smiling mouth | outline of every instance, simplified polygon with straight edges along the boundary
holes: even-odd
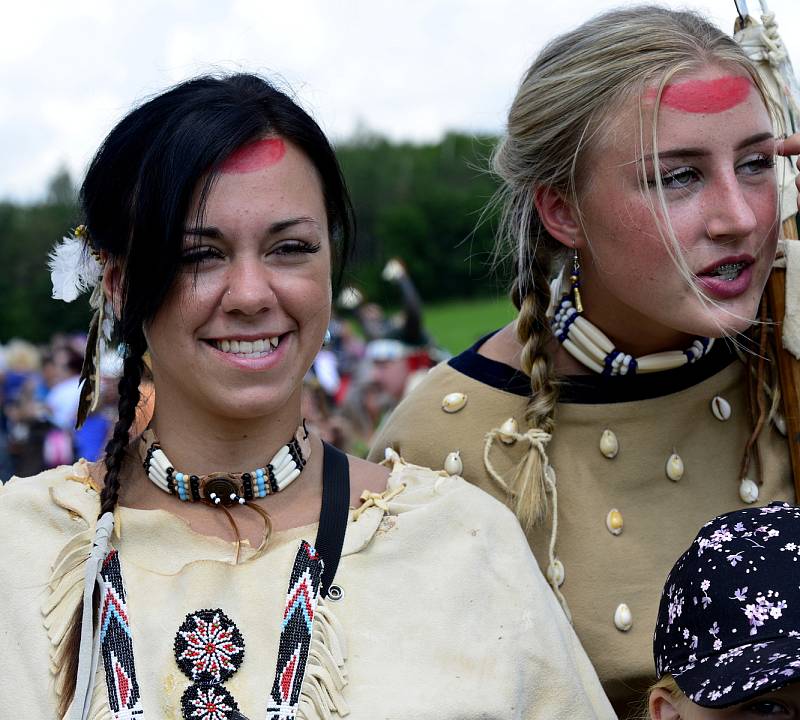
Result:
[[[253,341],[235,340],[208,340],[207,342],[218,350],[225,353],[233,355],[237,357],[247,359],[264,357],[271,354],[279,345],[282,336],[274,336]]]
[[[734,263],[726,263],[718,266],[710,272],[704,274],[705,276],[718,278],[724,281],[732,282],[737,279],[748,265],[750,264],[745,262],[738,262]]]

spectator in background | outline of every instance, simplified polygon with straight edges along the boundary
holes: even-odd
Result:
[[[70,433],[74,427],[80,393],[80,375],[83,362],[83,358],[67,344],[55,350],[52,357],[52,367],[47,371],[53,382],[44,400],[50,412],[50,418],[54,425]]]

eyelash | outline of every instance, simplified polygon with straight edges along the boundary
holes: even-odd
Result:
[[[197,265],[207,260],[220,259],[224,257],[223,253],[215,247],[209,246],[201,246],[184,250],[181,260],[182,264],[189,265]],[[279,255],[288,256],[302,254],[310,254],[318,252],[321,246],[321,243],[311,243],[304,241],[284,241],[275,248],[272,252]]]
[[[693,180],[697,179],[699,174],[696,169],[689,167],[682,167],[671,171],[665,172],[660,179],[662,187],[666,190],[683,190],[687,188]],[[775,164],[774,156],[766,154],[759,154],[748,161],[740,165],[736,170],[750,166],[755,170],[750,175],[756,175],[774,168]],[[658,185],[655,179],[648,179],[647,183],[649,187],[654,188]],[[674,185],[672,183],[682,177],[687,178],[686,182],[679,183]]]

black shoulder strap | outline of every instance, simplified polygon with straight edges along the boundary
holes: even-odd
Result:
[[[315,546],[324,563],[324,568],[320,590],[321,597],[325,597],[336,573],[341,555],[348,518],[350,494],[349,462],[344,452],[324,442],[322,503],[318,530]]]

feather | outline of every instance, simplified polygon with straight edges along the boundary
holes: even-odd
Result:
[[[50,252],[48,260],[53,288],[52,293],[52,298],[68,302],[72,302],[82,293],[96,286],[102,274],[102,267],[92,253],[87,251],[82,237],[77,236],[64,237]]]
[[[99,367],[100,347],[100,327],[102,323],[102,310],[97,310],[93,316],[89,328],[85,355],[80,376],[80,392],[76,423],[76,429],[81,428],[89,413],[95,411],[99,403],[100,387]]]

